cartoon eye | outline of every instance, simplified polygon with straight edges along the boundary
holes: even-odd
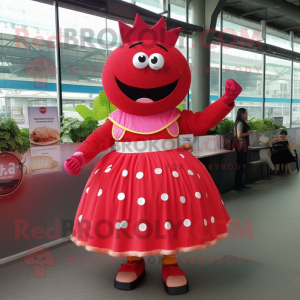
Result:
[[[44,65],[43,70],[47,70],[47,66],[46,68]]]
[[[164,59],[162,55],[158,53],[155,53],[151,55],[149,59],[149,64],[150,68],[154,70],[158,70],[162,68],[164,65]]]
[[[35,69],[37,71],[40,69],[36,66]]]
[[[136,53],[133,58],[133,64],[136,68],[141,69],[145,68],[148,64],[148,57],[145,53],[141,52],[138,52],[140,53]]]

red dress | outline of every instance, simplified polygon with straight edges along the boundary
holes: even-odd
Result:
[[[190,153],[181,149],[174,149],[165,151],[138,153],[123,153],[112,151],[101,159],[95,167],[84,189],[75,219],[73,232],[71,238],[78,246],[84,246],[89,251],[107,254],[118,257],[134,256],[169,255],[179,252],[188,252],[206,248],[217,243],[219,239],[227,237],[231,220],[225,209],[221,196],[210,175],[202,163]],[[117,142],[128,141],[136,141],[140,139],[174,139],[178,136],[169,133],[168,127],[155,133],[144,136],[127,130]],[[179,126],[180,131],[184,134],[188,131],[201,132],[201,126],[205,131],[207,126],[211,126],[217,120],[210,120],[206,126],[202,124],[195,126],[190,130],[188,118],[200,118],[199,114],[183,111],[180,117],[175,121]],[[224,118],[232,108],[218,101],[206,112],[207,116],[216,109],[223,111]],[[84,152],[87,161],[91,159],[92,155],[88,156],[88,145],[95,141],[91,137],[85,144],[79,147],[77,151]],[[111,129],[112,125],[108,120],[106,126]],[[214,115],[220,116],[215,110]],[[200,116],[204,119],[205,114]]]

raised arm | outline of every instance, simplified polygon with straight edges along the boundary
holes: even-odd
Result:
[[[269,139],[268,143],[271,148],[272,146],[272,144],[278,141],[278,138],[275,138],[270,140]]]
[[[234,101],[238,96],[241,93],[242,89],[239,84],[232,79],[226,80],[225,88],[225,92],[223,96],[212,104],[207,107],[203,112],[198,112],[194,113],[188,110],[183,110],[181,116],[178,121],[180,129],[180,134],[206,135],[206,132],[212,128],[216,125],[233,109],[235,105]]]
[[[99,153],[106,150],[114,145],[115,141],[112,136],[112,128],[113,124],[111,121],[107,120],[104,124],[91,134],[87,138],[78,148],[74,155],[67,159],[64,164],[65,168],[67,172],[73,175],[78,175],[81,170],[81,166],[89,162]]]

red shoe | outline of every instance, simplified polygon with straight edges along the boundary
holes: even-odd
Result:
[[[145,273],[145,263],[144,258],[140,260],[133,261],[129,261],[125,264],[122,264],[114,281],[114,287],[121,290],[131,290],[137,287],[141,281]]]
[[[187,280],[185,274],[180,268],[177,263],[174,264],[162,265],[162,275],[164,280],[164,284],[166,292],[170,295],[178,295],[186,293],[189,291],[189,288]]]

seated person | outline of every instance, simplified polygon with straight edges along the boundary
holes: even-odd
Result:
[[[259,155],[261,160],[265,161],[271,169],[273,175],[277,175],[277,171],[271,159],[271,153],[270,149],[261,149],[263,150],[259,150]],[[267,136],[261,135],[258,142],[258,146],[259,146],[263,147],[268,146],[269,139]]]
[[[295,162],[295,158],[290,151],[290,146],[288,141],[286,138],[287,134],[288,134],[286,130],[281,130],[280,135],[278,137],[273,139],[268,142],[268,145],[273,148],[273,157],[274,164],[285,164],[285,174],[287,174],[287,172],[291,173],[290,161],[291,162]]]

